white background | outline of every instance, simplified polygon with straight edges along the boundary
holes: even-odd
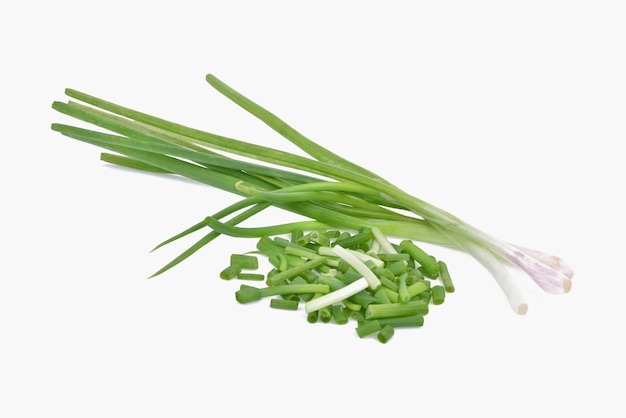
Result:
[[[340,416],[561,416],[624,416],[624,219],[624,140],[626,136],[626,12],[622,1],[542,1],[336,2],[132,2],[21,2],[2,6],[0,84],[2,95],[2,271],[0,280],[0,417],[81,417]],[[291,123],[307,136],[383,176],[416,195],[501,238],[561,255],[576,271],[572,292],[562,296],[545,295],[524,276],[518,276],[531,304],[527,316],[514,315],[493,279],[466,255],[428,248],[448,263],[458,290],[430,312],[423,329],[398,331],[388,345],[356,337],[353,325],[307,324],[303,312],[272,311],[266,304],[239,305],[233,297],[238,284],[217,278],[231,253],[253,249],[254,241],[222,237],[175,269],[151,281],[145,279],[193,241],[185,241],[149,254],[155,244],[235,200],[225,192],[188,182],[112,168],[99,161],[99,150],[50,131],[51,122],[71,122],[49,107],[69,87],[205,130],[293,151],[293,146],[213,90],[203,79],[209,71]],[[278,223],[292,217],[271,211],[255,223]]]

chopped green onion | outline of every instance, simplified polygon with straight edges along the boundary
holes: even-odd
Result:
[[[230,280],[236,277],[241,273],[242,269],[241,265],[236,264],[232,264],[221,271],[220,276],[223,280]]]
[[[386,343],[391,339],[394,334],[394,328],[390,325],[386,325],[378,332],[377,336],[378,340],[382,343]]]
[[[360,291],[349,297],[349,301],[356,303],[365,309],[372,303],[377,303],[378,301],[375,296],[371,294],[371,290],[367,289],[363,289],[365,290]]]
[[[446,263],[440,260],[441,261],[438,261],[439,266],[440,278],[444,287],[445,291],[449,293],[453,293],[455,290],[455,288],[450,276]]]
[[[263,297],[270,296],[290,294],[315,293],[327,294],[330,290],[328,285],[320,284],[310,284],[294,284],[278,285],[270,286],[259,289]]]
[[[399,287],[397,283],[396,283],[391,279],[385,276],[378,277],[382,285],[387,288],[397,292]]]
[[[396,276],[392,271],[387,268],[383,268],[381,276],[391,281],[394,281]]]
[[[307,283],[312,283],[316,281],[318,277],[318,275],[315,270],[305,270],[297,276],[295,277],[300,277],[304,279]],[[324,266],[323,264],[319,266],[318,270],[323,270],[322,267]]]
[[[373,239],[373,235],[371,231],[364,231],[351,236],[347,236],[341,237],[334,241],[333,245],[339,245],[345,248],[357,247],[362,244],[368,242]]]
[[[288,253],[304,257],[305,258],[312,258],[317,255],[317,251],[312,249],[307,246],[310,245],[310,240],[303,244],[299,244],[298,242],[292,242],[286,239],[279,236],[275,236],[273,240],[276,244],[283,248],[284,251]],[[310,237],[310,233],[303,236]]]
[[[412,298],[416,296],[421,293],[430,289],[429,282],[423,280],[415,283],[408,287],[407,289],[409,296],[409,298]]]
[[[348,270],[342,273],[344,275],[343,276],[342,280],[347,284],[351,283],[363,277],[363,275],[351,269]]]
[[[297,243],[304,235],[304,231],[301,229],[295,229],[291,231],[290,238],[291,236],[290,241],[293,243]]]
[[[396,251],[387,238],[383,233],[378,227],[372,227],[371,232],[376,241],[380,246],[383,252],[390,255],[396,253]]]
[[[423,326],[424,320],[424,315],[410,315],[408,316],[381,318],[377,319],[381,326],[389,325],[395,328],[406,327],[419,327]]]
[[[315,323],[318,321],[319,317],[319,311],[314,311],[312,312],[308,312],[307,315],[307,322],[311,323]]]
[[[336,323],[341,325],[349,323],[348,322],[348,317],[343,309],[340,305],[332,305],[330,309],[331,309],[331,313],[333,318]]]
[[[305,304],[305,308],[306,312],[311,312],[333,304],[338,303],[347,298],[354,295],[368,287],[368,282],[363,278],[351,283],[344,287],[338,289],[319,297],[312,299]]]
[[[356,328],[356,331],[359,337],[362,338],[369,335],[381,330],[381,326],[379,322],[375,320],[371,320],[373,321],[368,321],[360,325]]]
[[[356,312],[360,311],[362,307],[358,304],[350,301],[351,300],[345,299],[341,301],[343,302],[342,303],[348,310]]]
[[[257,249],[263,253],[268,254],[283,254],[283,247],[279,246],[274,240],[267,236],[263,236],[258,240],[256,245]]]
[[[370,304],[365,311],[365,319],[373,319],[415,315],[426,315],[428,312],[428,305],[422,301],[410,301],[406,303],[375,304]]]
[[[260,300],[263,296],[261,292],[258,288],[244,285],[242,285],[239,290],[235,293],[236,299],[239,302],[243,304],[252,302]]]
[[[387,303],[391,303],[391,301],[387,293],[384,288],[380,288],[375,292],[374,297],[377,299],[378,303],[384,304]]]
[[[374,290],[380,286],[380,281],[368,267],[352,253],[339,245],[335,245],[332,249],[332,252],[344,260],[365,278],[369,287]]]
[[[381,246],[379,242],[377,240],[373,240],[368,251],[368,253],[372,254],[376,254],[380,255],[381,250]]]
[[[325,231],[316,230],[311,232],[310,232],[309,236],[311,241],[321,246],[329,246],[330,244],[330,238],[328,235]]]
[[[407,287],[406,279],[408,275],[405,271],[404,273],[400,274],[398,278],[399,282],[398,289],[398,302],[403,303],[405,303],[409,301],[411,297]]]
[[[419,247],[409,240],[402,240],[400,245],[411,257],[421,264],[421,265],[430,277],[436,278],[439,273],[439,266],[436,259],[432,256],[427,254]]]
[[[383,288],[383,290],[387,295],[391,303],[395,303],[399,302],[399,293],[388,288]]]
[[[318,280],[319,280],[319,282],[323,284],[327,284],[332,291],[340,289],[340,288],[345,287],[346,283],[336,277],[329,276],[325,275],[321,275]]]
[[[298,308],[298,304],[299,304],[298,300],[284,299],[278,298],[274,298],[270,300],[270,306],[271,308],[288,310],[297,310]]]
[[[291,286],[298,284],[301,285],[311,283],[313,283],[306,280],[301,276],[297,276],[291,280],[289,284]],[[298,293],[296,298],[299,300],[305,301],[305,302],[313,298],[315,294],[313,293]],[[323,283],[318,283],[321,284],[325,284]]]
[[[383,253],[378,255],[380,259],[381,260],[388,263],[398,261],[404,261],[408,262],[411,258],[409,254],[405,253]]]
[[[319,320],[323,323],[329,323],[332,319],[332,314],[331,310],[329,306],[327,306],[320,309],[319,310]]]
[[[268,285],[273,286],[283,281],[294,277],[306,271],[314,268],[320,265],[325,262],[325,258],[320,257],[308,261],[301,264],[280,272],[273,276],[267,280]]]
[[[421,300],[425,302],[426,303],[430,303],[432,296],[431,291],[426,291],[419,294],[411,300]]]
[[[258,261],[257,257],[249,255],[237,254],[232,254],[230,257],[230,263],[240,265],[241,269],[248,270],[254,270],[258,269]]]
[[[409,276],[407,279],[407,283],[411,282],[411,284],[421,281],[423,281],[425,278],[424,274],[418,269],[412,268],[409,272]]]
[[[406,272],[407,270],[407,264],[402,261],[393,261],[395,262],[386,263],[386,268],[394,277]]]
[[[438,305],[442,304],[444,302],[445,298],[445,290],[442,286],[438,285],[431,287],[432,300],[433,304]]]
[[[237,275],[237,279],[242,280],[257,281],[261,281],[265,280],[265,276],[263,274],[253,273],[240,273]]]
[[[354,311],[350,311],[350,318],[354,319],[355,320],[360,324],[361,322],[365,320],[364,314],[362,310],[352,310]]]

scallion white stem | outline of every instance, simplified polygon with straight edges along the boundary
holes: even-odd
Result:
[[[364,263],[369,262],[373,263],[376,267],[380,268],[384,266],[384,262],[380,259],[365,253],[356,250],[348,249],[346,250],[348,251],[358,259]]]
[[[514,312],[521,315],[525,315],[528,309],[528,305],[524,294],[514,281],[512,276],[499,259],[488,251],[483,249],[477,245],[467,241],[461,244],[467,252],[471,255],[489,271],[496,281],[502,290]]]
[[[339,245],[332,246],[332,253],[339,257],[345,261],[366,279],[368,284],[371,289],[375,290],[381,285],[380,281],[376,275],[368,268],[366,264],[350,251],[344,248]]]
[[[355,295],[355,294],[368,288],[369,284],[365,278],[360,278],[355,281],[341,288],[316,298],[312,299],[305,304],[305,310],[307,314],[342,301],[350,297]]]
[[[396,253],[397,252],[386,237],[378,227],[372,227],[371,230],[376,242],[379,244],[383,252],[390,254]]]

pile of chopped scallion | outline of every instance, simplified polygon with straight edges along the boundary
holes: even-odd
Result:
[[[394,326],[412,317],[415,325],[427,310],[427,299],[438,304],[452,288],[445,264],[425,254],[412,242],[424,242],[464,252],[479,262],[496,280],[514,312],[524,315],[528,308],[526,297],[510,271],[517,269],[525,273],[543,290],[552,294],[568,293],[572,284],[573,270],[558,256],[512,244],[484,232],[455,216],[396,187],[393,183],[310,140],[278,117],[210,74],[205,78],[211,86],[301,149],[307,156],[291,153],[177,124],[71,89],[64,91],[73,100],[53,103],[54,110],[100,129],[95,130],[58,123],[52,124],[52,129],[68,137],[103,148],[101,160],[117,165],[165,175],[178,175],[240,196],[240,200],[205,218],[158,245],[155,249],[194,233],[202,234],[194,244],[150,277],[157,276],[177,265],[221,235],[260,238],[258,252],[266,255],[275,268],[267,277],[268,288],[259,289],[244,285],[236,295],[241,303],[267,296],[282,296],[271,301],[273,307],[292,308],[302,299],[310,321],[315,317],[340,322],[349,316],[360,319],[359,336],[380,328],[379,337],[387,341]],[[302,216],[302,221],[275,225],[242,226],[268,207],[274,207]],[[237,277],[244,280],[261,279],[261,274],[246,272],[251,261],[238,257],[221,274],[223,278]],[[387,237],[400,238],[400,245],[391,244]],[[291,233],[292,240],[276,238]],[[438,276],[442,285],[430,285]]]
[[[340,325],[347,324],[350,318],[355,319],[358,324],[356,331],[360,338],[376,333],[378,340],[385,344],[393,335],[396,327],[421,327],[430,304],[436,305],[443,304],[446,293],[454,292],[454,286],[445,263],[426,253],[411,240],[403,240],[398,244],[392,244],[377,227],[364,228],[353,234],[336,230],[316,230],[307,232],[297,228],[290,234],[290,238],[262,236],[257,243],[256,250],[248,253],[231,255],[230,263],[219,275],[224,280],[265,281],[265,288],[243,284],[236,293],[236,299],[241,303],[255,302],[271,296],[269,307],[297,311],[302,301],[309,322],[333,322]],[[253,273],[260,267],[255,254],[264,255],[273,268],[266,274]]]

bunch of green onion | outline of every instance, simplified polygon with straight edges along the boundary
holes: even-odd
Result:
[[[53,103],[54,110],[102,129],[95,130],[55,123],[51,129],[67,136],[109,150],[100,155],[102,160],[113,164],[151,172],[182,176],[241,196],[240,200],[209,216],[157,246],[161,246],[198,231],[206,231],[193,245],[153,275],[158,275],[178,264],[222,234],[243,237],[262,237],[291,233],[296,230],[313,231],[336,229],[340,231],[359,231],[365,228],[378,231],[385,236],[429,243],[465,252],[482,264],[494,277],[506,296],[514,312],[525,315],[528,306],[525,296],[511,275],[509,267],[519,268],[545,291],[554,295],[570,291],[573,270],[557,256],[521,247],[496,238],[472,226],[449,213],[407,193],[380,176],[343,158],[307,138],[276,116],[210,74],[205,77],[211,86],[307,153],[307,157],[191,128],[127,108],[72,89],[66,89],[65,94],[74,100]],[[244,227],[238,225],[272,205],[302,216],[302,221],[268,226]]]

